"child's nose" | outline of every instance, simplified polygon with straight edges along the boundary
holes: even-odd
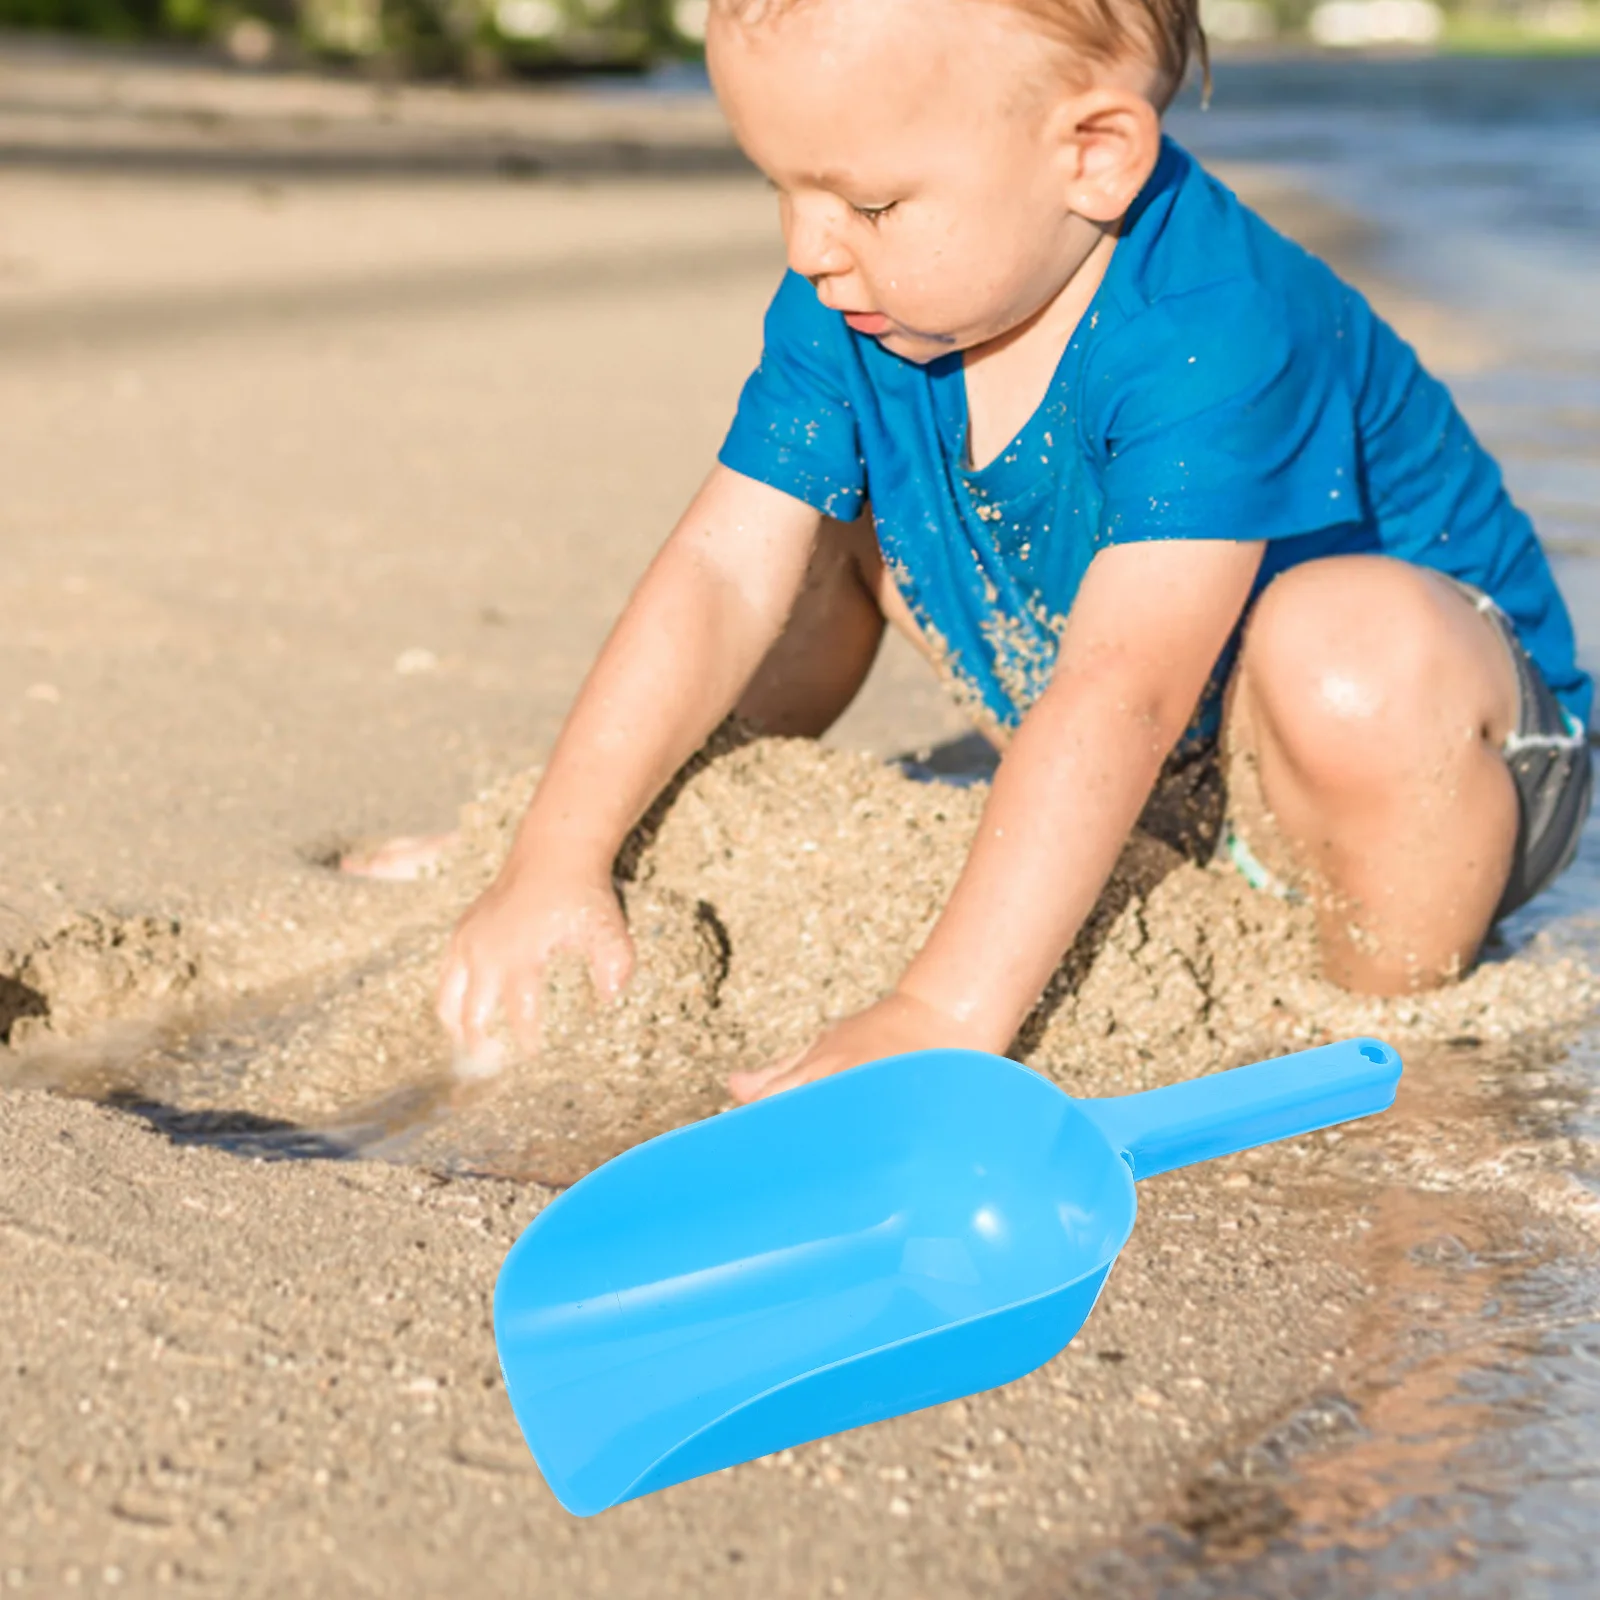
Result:
[[[852,269],[852,259],[838,238],[828,219],[819,209],[800,205],[788,207],[784,228],[789,267],[796,273],[809,279],[842,275]]]

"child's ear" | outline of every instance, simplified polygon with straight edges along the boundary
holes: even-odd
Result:
[[[1143,188],[1159,159],[1161,132],[1160,115],[1148,99],[1137,93],[1114,87],[1097,87],[1062,104],[1059,131],[1067,178],[1067,203],[1073,211],[1091,221],[1108,225],[1123,217]]]

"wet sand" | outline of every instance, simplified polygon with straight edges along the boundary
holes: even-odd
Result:
[[[1109,1580],[1105,1549],[1151,1519],[1236,1541],[1278,1513],[1236,1467],[1263,1438],[1315,1443],[1381,1389],[1413,1329],[1449,1328],[1496,1289],[1441,1241],[1514,1241],[1530,1257],[1587,1250],[1592,1215],[1553,1136],[1561,1041],[1595,1006],[1590,974],[1538,948],[1423,1003],[1356,1004],[1315,981],[1296,914],[1138,840],[1024,1053],[1074,1093],[1122,1092],[1355,1030],[1389,1034],[1408,1054],[1401,1104],[1385,1120],[1156,1180],[1097,1312],[1068,1354],[1011,1388],[754,1464],[579,1524],[556,1508],[521,1446],[496,1375],[487,1301],[504,1249],[556,1188],[636,1139],[718,1108],[722,1077],[877,992],[934,916],[977,815],[975,792],[909,782],[883,758],[958,735],[963,723],[910,652],[892,647],[826,749],[774,741],[729,752],[687,783],[623,888],[642,963],[626,1002],[601,1015],[566,981],[546,1054],[484,1085],[460,1085],[428,1020],[427,991],[449,921],[491,866],[561,713],[617,605],[710,458],[754,348],[779,257],[766,192],[738,171],[703,107],[430,91],[380,97],[362,87],[110,67],[28,53],[0,65],[0,434],[6,442],[0,584],[0,1034],[0,1261],[20,1292],[1,1299],[0,1583],[28,1592],[526,1594],[1057,1594]],[[349,839],[448,825],[467,796],[464,839],[436,878],[408,886],[339,880],[325,863]],[[1365,232],[1262,171],[1229,174],[1275,216],[1359,277]],[[1436,310],[1371,285],[1438,366],[1472,369],[1495,353]]]

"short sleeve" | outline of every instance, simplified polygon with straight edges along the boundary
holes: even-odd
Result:
[[[1162,539],[1272,540],[1307,535],[1364,519],[1354,403],[1337,343],[1348,331],[1324,323],[1298,327],[1293,310],[1252,289],[1227,286],[1201,290],[1149,307],[1105,343],[1093,436],[1084,442],[1101,464],[1103,499],[1097,542],[1103,545]]]
[[[766,314],[761,362],[743,387],[735,418],[718,457],[723,466],[796,497],[829,517],[847,521],[858,516],[867,490],[856,416],[848,396],[849,334],[838,315],[823,307],[805,278],[788,272]]]

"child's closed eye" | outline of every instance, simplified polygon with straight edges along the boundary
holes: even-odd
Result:
[[[862,205],[851,205],[852,211],[875,225],[896,209],[900,202],[896,201],[881,205],[872,206]]]

